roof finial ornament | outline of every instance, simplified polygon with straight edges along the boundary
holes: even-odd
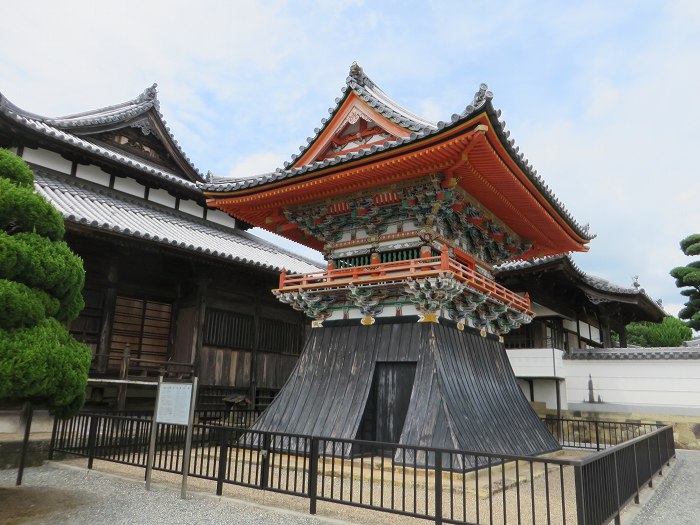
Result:
[[[632,286],[637,290],[639,289],[641,285],[640,286],[639,279],[639,275],[634,275],[633,277],[633,281]]]
[[[488,100],[493,99],[493,93],[488,90],[488,85],[484,83],[481,83],[479,89],[475,94],[471,105],[474,109],[478,109],[480,107]]]
[[[136,100],[140,102],[144,102],[153,101],[156,105],[158,104],[157,95],[157,83],[153,83],[150,87],[146,88],[140,96]]]
[[[372,87],[373,84],[364,72],[362,67],[355,61],[350,66],[349,76],[348,80],[352,79],[360,85]]]
[[[358,65],[359,64],[355,61],[354,60],[350,67],[350,76],[357,77],[362,77],[364,74],[362,67]]]

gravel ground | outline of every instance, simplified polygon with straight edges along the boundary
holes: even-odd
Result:
[[[700,451],[677,450],[677,458],[671,469],[663,471],[665,478],[654,491],[648,501],[636,514],[630,525],[697,525],[700,521]],[[659,483],[659,478],[655,477],[655,483]]]
[[[0,471],[0,523],[18,525],[53,524],[57,525],[136,524],[237,524],[302,525],[343,524],[340,520],[323,519],[231,499],[194,493],[190,493],[187,500],[180,499],[180,492],[174,487],[160,484],[153,485],[150,492],[144,490],[144,482],[64,465],[48,464],[25,470],[23,487],[14,488],[16,469]],[[55,492],[58,497],[50,497]]]

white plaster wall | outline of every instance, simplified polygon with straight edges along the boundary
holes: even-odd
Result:
[[[235,219],[226,213],[219,210],[209,209],[207,213],[207,220],[211,221],[215,223],[233,228],[235,227]]]
[[[677,359],[661,360],[629,360],[565,360],[566,387],[570,408],[604,411],[606,407],[619,410],[623,405],[632,410],[654,413],[700,414],[700,360],[681,360]],[[603,403],[587,404],[589,373],[593,382],[594,399],[601,397]]]
[[[114,189],[129,194],[143,198],[145,194],[145,187],[133,179],[129,178],[122,178],[116,177],[114,183]]]
[[[70,174],[72,170],[72,162],[63,158],[60,154],[44,149],[35,149],[25,148],[22,155],[24,160],[62,173]]]
[[[77,164],[76,177],[83,179],[105,186],[109,186],[111,176],[96,165],[83,165]]]
[[[199,204],[194,201],[188,200],[181,200],[180,203],[179,210],[185,213],[202,218],[204,210]]]
[[[506,351],[510,362],[516,376],[525,378],[552,377],[564,378],[563,351],[555,349],[510,349]]]
[[[148,200],[174,209],[176,202],[176,198],[165,190],[161,189],[151,188],[149,191]]]

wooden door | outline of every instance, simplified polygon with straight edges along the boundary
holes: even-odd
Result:
[[[405,362],[380,362],[376,364],[375,377],[376,437],[376,441],[392,443],[398,443],[400,438],[409,406],[415,375],[416,364]]]

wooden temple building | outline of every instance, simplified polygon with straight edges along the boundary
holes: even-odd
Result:
[[[529,294],[536,317],[533,322],[505,335],[505,348],[555,348],[567,353],[579,349],[594,349],[620,347],[627,347],[626,326],[630,323],[644,321],[658,323],[667,315],[660,304],[653,300],[636,281],[629,287],[620,286],[600,277],[589,275],[578,267],[568,255],[534,259],[529,261],[515,261],[502,264],[495,269],[496,281],[516,292],[525,292]],[[619,337],[614,341],[614,333]]]
[[[483,84],[467,108],[447,122],[433,123],[406,110],[381,91],[354,63],[341,96],[293,160],[274,172],[239,180],[223,179],[200,184],[211,208],[324,252],[328,268],[301,273],[285,267],[273,292],[280,301],[309,316],[314,327],[296,366],[279,395],[255,425],[259,429],[345,438],[359,438],[405,444],[532,455],[557,449],[558,445],[539,422],[517,383],[504,351],[503,336],[533,320],[531,299],[496,282],[493,266],[514,259],[529,259],[585,250],[591,235],[572,218],[518,150],[492,104],[492,95]]]
[[[86,271],[85,309],[70,328],[74,336],[93,348],[94,359],[90,377],[105,381],[89,388],[88,399],[95,402],[115,397],[108,380],[123,371],[134,380],[165,373],[169,377],[199,376],[201,385],[239,391],[253,404],[265,404],[265,398],[280,388],[296,362],[308,324],[299,313],[277,302],[268,290],[277,283],[281,267],[297,273],[319,271],[318,265],[249,234],[245,226],[223,212],[208,208],[198,184],[206,179],[189,161],[166,126],[153,86],[131,101],[87,112],[58,118],[45,117],[22,110],[0,95],[0,146],[11,149],[29,163],[35,174],[35,188],[65,216],[67,243],[83,258]]]

